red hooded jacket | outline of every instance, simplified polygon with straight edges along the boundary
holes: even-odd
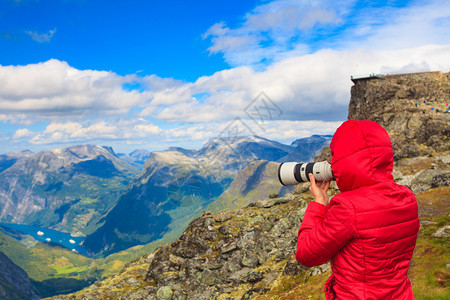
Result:
[[[312,201],[308,206],[300,228],[296,256],[297,260],[302,264],[309,267],[322,264],[331,259],[332,274],[325,285],[326,299],[414,299],[407,273],[415,245],[419,226],[417,203],[413,193],[406,187],[396,184],[392,177],[393,159],[392,145],[388,133],[377,122],[348,120],[339,127],[334,135],[330,146],[332,157],[331,165],[340,193],[332,198],[327,206]]]

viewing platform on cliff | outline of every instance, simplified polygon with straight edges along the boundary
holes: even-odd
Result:
[[[380,74],[376,74],[375,73],[371,74],[362,76],[351,76],[351,80],[355,83],[356,83],[356,81],[362,80],[379,79],[385,79],[385,76]]]

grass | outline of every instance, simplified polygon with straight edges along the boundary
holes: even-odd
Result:
[[[436,224],[422,225],[419,235],[410,268],[409,275],[416,299],[450,299],[450,270],[446,268],[450,261],[450,251],[449,238],[438,238],[431,235],[439,228],[446,225],[450,225],[450,217],[447,215],[442,217],[430,218],[427,220]]]
[[[57,272],[55,276],[56,277],[63,277],[68,276],[75,277],[79,274],[81,273],[85,273],[88,269],[88,266],[77,267],[72,265],[67,265],[63,266],[53,266],[53,267]]]

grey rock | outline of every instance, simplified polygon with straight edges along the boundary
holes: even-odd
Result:
[[[217,284],[220,281],[218,277],[218,272],[213,271],[207,268],[201,273],[201,280],[202,284],[204,284],[208,286],[213,286]]]
[[[245,233],[240,239],[237,244],[237,247],[241,249],[246,248],[253,248],[253,247],[256,243],[256,234],[254,231],[250,231],[250,232]]]
[[[254,253],[250,251],[245,251],[242,258],[242,265],[248,267],[254,268],[255,267],[259,264],[259,256]]]
[[[271,230],[271,234],[275,237],[279,237],[289,229],[291,228],[289,221],[287,218],[283,218],[275,224],[273,228]]]
[[[442,170],[438,168],[431,168],[419,172],[415,175],[411,182],[411,188],[413,192],[417,194],[418,193],[423,192],[432,188],[433,178],[442,175]]]
[[[286,275],[293,276],[298,275],[302,273],[307,270],[309,269],[296,261],[295,257],[291,257],[291,258],[287,263],[283,271],[283,274]]]
[[[439,174],[433,177],[431,184],[431,187],[436,188],[434,187],[449,186],[450,178],[450,172],[443,174]]]
[[[223,266],[227,268],[225,269],[231,273],[233,273],[237,271],[242,269],[241,260],[242,262],[242,255],[240,252],[236,251],[228,260],[229,261]]]
[[[160,287],[157,292],[157,299],[160,300],[172,300],[173,298],[173,291],[170,286],[162,286],[164,287]]]
[[[237,282],[245,282],[248,275],[252,270],[253,269],[245,267],[240,270],[235,272],[230,276],[229,277],[230,280]]]
[[[212,292],[210,289],[205,289],[204,291],[195,293],[188,295],[187,299],[190,300],[210,300],[213,293]]]
[[[177,291],[174,291],[173,299],[176,300],[185,300],[187,299],[187,295],[181,291],[179,290],[175,290]]]
[[[218,229],[219,233],[226,236],[226,235],[230,235],[232,233],[228,226],[222,225],[224,226],[220,226]]]
[[[439,238],[443,238],[450,237],[450,225],[446,225],[446,226],[439,228],[434,234],[433,232],[433,236]]]
[[[264,277],[263,273],[261,272],[250,272],[247,276],[246,281],[250,283],[255,283],[262,280]]]
[[[236,249],[237,249],[237,242],[232,242],[228,244],[224,244],[221,248],[221,252],[223,253],[227,253]]]
[[[133,277],[130,277],[125,280],[125,281],[128,285],[133,286],[139,286],[140,284],[140,283],[137,279]]]
[[[249,223],[249,227],[259,226],[263,231],[269,231],[273,226],[273,224],[262,215],[258,215],[252,219]]]
[[[266,274],[264,278],[262,279],[261,284],[263,286],[268,287],[279,277],[279,273],[277,272],[271,272],[267,274]]]

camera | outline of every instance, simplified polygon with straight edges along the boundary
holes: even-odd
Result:
[[[312,173],[316,181],[330,181],[334,180],[334,178],[331,167],[330,163],[326,161],[321,162],[310,162],[306,163],[288,162],[281,163],[278,169],[278,177],[281,184],[285,186],[291,185],[295,185],[300,183],[309,181],[309,174]]]

